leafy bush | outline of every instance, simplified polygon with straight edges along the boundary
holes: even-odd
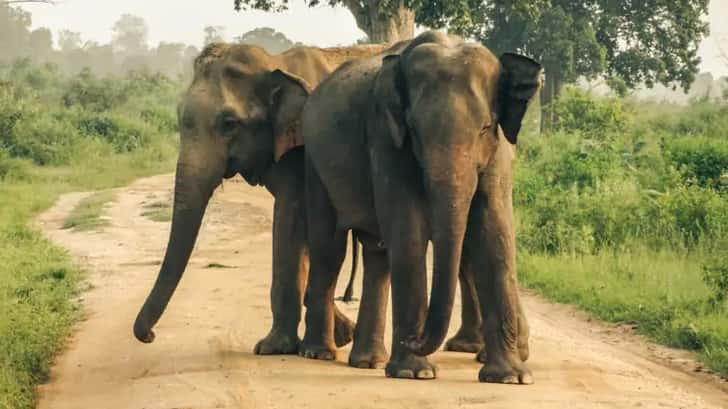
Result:
[[[552,104],[551,109],[557,117],[556,129],[566,131],[577,131],[589,138],[603,139],[612,133],[623,129],[630,122],[630,114],[622,99],[614,98],[596,98],[588,92],[575,87],[566,87],[559,99]]]
[[[71,107],[77,105],[89,110],[97,112],[106,111],[111,109],[123,103],[125,96],[119,93],[116,82],[112,78],[100,79],[96,78],[90,70],[86,68],[71,80],[62,97],[62,101],[66,107]]]
[[[670,160],[683,171],[686,180],[695,180],[700,186],[718,189],[724,189],[728,188],[723,177],[728,171],[728,134],[725,139],[710,138],[701,136],[676,138],[665,142],[665,152]]]

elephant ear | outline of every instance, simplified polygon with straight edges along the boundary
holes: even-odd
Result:
[[[312,89],[305,80],[299,77],[276,68],[271,74],[272,78],[272,86],[269,98],[274,139],[274,156],[276,163],[286,152],[304,144],[301,126],[301,114],[306,101]]]
[[[543,71],[542,66],[532,59],[521,55],[510,53],[505,53],[500,58],[502,69],[499,84],[499,123],[507,140],[512,144],[516,144],[518,134],[521,128],[522,120],[526,112],[529,103],[541,87]]]
[[[388,55],[383,58],[382,66],[377,77],[373,90],[378,114],[373,120],[376,121],[384,132],[389,134],[397,148],[402,148],[407,133],[406,124],[403,122],[405,109],[404,99],[402,93],[403,87],[400,66],[400,55]]]

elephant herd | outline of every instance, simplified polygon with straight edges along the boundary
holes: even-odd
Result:
[[[497,57],[486,48],[443,33],[431,31],[387,47],[374,45],[326,49],[299,47],[273,57],[255,46],[211,44],[195,60],[194,78],[178,108],[181,144],[176,174],[172,227],[165,257],[155,283],[134,324],[134,334],[142,343],[154,341],[153,327],[160,318],[187,266],[209,199],[222,180],[239,174],[251,185],[263,185],[275,197],[273,227],[272,330],[255,345],[255,354],[297,354],[312,359],[335,359],[337,348],[354,340],[348,363],[357,368],[384,368],[388,377],[422,379],[436,378],[436,367],[427,359],[446,339],[459,279],[462,299],[462,327],[445,345],[448,350],[476,353],[483,364],[478,380],[485,382],[529,384],[534,380],[525,362],[528,358],[528,325],[519,299],[516,270],[512,201],[512,167],[516,142],[527,106],[542,84],[542,66],[527,57],[509,53]],[[350,230],[362,244],[363,290],[356,325],[347,319],[334,305],[335,285],[344,259]],[[393,328],[390,356],[384,344],[385,317],[391,285]],[[426,253],[430,242],[433,250],[432,284],[428,307]],[[297,336],[303,303],[306,307],[304,338]]]

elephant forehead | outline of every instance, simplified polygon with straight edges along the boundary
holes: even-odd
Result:
[[[257,99],[252,91],[248,92],[243,92],[243,90],[234,90],[229,87],[223,86],[221,88],[221,105],[226,109],[236,112],[240,118],[251,119],[264,119],[266,115],[266,111],[259,100]]]

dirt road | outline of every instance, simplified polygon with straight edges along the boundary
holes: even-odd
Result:
[[[536,383],[528,387],[477,383],[478,365],[470,354],[440,352],[431,357],[441,368],[437,381],[394,380],[385,378],[382,370],[356,370],[345,365],[348,349],[341,352],[338,362],[319,362],[292,356],[259,357],[252,354],[254,344],[270,327],[269,297],[271,252],[271,199],[263,189],[254,189],[242,183],[227,183],[214,197],[186,275],[169,308],[156,329],[157,340],[149,346],[135,341],[131,331],[133,320],[156,275],[166,243],[169,223],[154,222],[141,215],[145,204],[170,197],[173,177],[166,175],[144,179],[118,191],[117,201],[105,210],[111,224],[100,232],[76,232],[59,229],[65,216],[84,195],[68,194],[38,220],[40,225],[55,242],[69,249],[73,256],[89,270],[90,290],[82,295],[88,319],[80,323],[66,351],[57,360],[49,384],[40,387],[40,409],[71,409],[346,408],[561,408],[728,408],[726,383],[705,374],[692,374],[695,365],[684,354],[648,344],[620,327],[593,323],[568,307],[549,304],[530,294],[524,298],[532,329],[530,364]],[[358,305],[340,306],[353,320]],[[458,328],[458,305],[451,330]],[[342,293],[346,279],[341,279],[338,294]]]

